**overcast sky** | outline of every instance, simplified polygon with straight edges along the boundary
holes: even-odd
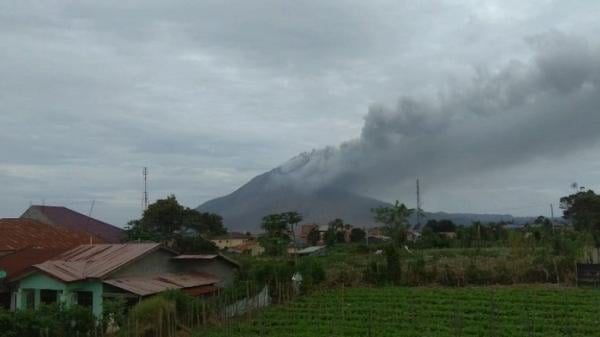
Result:
[[[574,181],[591,188],[600,188],[600,148],[592,130],[600,130],[597,101],[589,94],[598,91],[598,47],[600,43],[600,1],[572,1],[319,1],[31,1],[0,1],[0,217],[16,217],[32,204],[63,205],[85,213],[95,199],[94,217],[122,226],[140,214],[143,188],[142,167],[148,166],[150,201],[173,193],[190,208],[234,190],[252,177],[277,166],[301,152],[364,138],[373,132],[373,125],[393,119],[399,99],[413,96],[419,103],[443,93],[457,95],[485,77],[494,82],[520,65],[541,67],[566,64],[565,70],[547,81],[557,84],[557,92],[566,93],[563,79],[579,76],[582,96],[571,95],[554,105],[566,109],[585,100],[585,112],[573,113],[576,125],[584,128],[582,137],[569,133],[546,147],[532,147],[527,153],[517,140],[501,148],[496,157],[507,160],[490,162],[462,174],[444,174],[444,168],[422,175],[425,209],[433,211],[512,213],[518,215],[549,214],[549,204],[570,192],[569,185]],[[529,116],[512,124],[499,118],[505,132],[492,132],[491,137],[523,140],[523,133],[537,132],[547,126],[539,110],[527,112],[528,104],[520,104],[513,113]],[[360,188],[373,197],[413,203],[413,178]],[[464,100],[441,99],[452,106],[451,117],[474,94],[466,92]],[[569,63],[580,52],[561,54],[563,49],[583,50],[582,67],[573,69]],[[474,151],[491,152],[496,143],[490,142],[480,146],[468,144]],[[562,130],[551,124],[545,136],[553,140]],[[451,127],[449,133],[469,133],[468,127]],[[445,108],[436,109],[435,118],[445,122]],[[511,81],[511,90],[519,91],[525,81]],[[426,123],[426,130],[436,129],[438,122]],[[459,143],[467,145],[467,137],[455,137]],[[578,138],[568,146],[560,145],[572,138]],[[548,39],[553,45],[549,50],[544,47]],[[465,171],[457,165],[446,169]],[[594,76],[582,79],[582,71]],[[555,56],[545,61],[546,52]]]

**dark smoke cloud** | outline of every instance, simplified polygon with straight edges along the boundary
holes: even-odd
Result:
[[[279,168],[281,182],[294,182],[304,188],[334,187],[361,192],[383,189],[420,177],[433,181],[447,180],[489,170],[496,170],[525,163],[536,158],[558,156],[592,146],[600,137],[600,52],[585,40],[557,32],[551,32],[526,39],[533,51],[533,58],[527,62],[512,60],[503,69],[493,72],[479,71],[472,82],[441,91],[433,98],[403,97],[394,108],[379,105],[370,107],[360,137],[335,147],[330,147],[303,154],[291,160]]]

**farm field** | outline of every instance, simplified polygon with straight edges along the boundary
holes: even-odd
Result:
[[[421,288],[390,287],[386,288],[357,288],[321,291],[286,305],[276,306],[252,314],[252,319],[242,319],[220,327],[200,330],[193,336],[214,337],[230,337],[272,336],[283,337],[380,336],[600,336],[600,291],[591,289],[562,289],[549,287],[534,286],[528,287]]]

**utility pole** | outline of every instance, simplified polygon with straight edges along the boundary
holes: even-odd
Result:
[[[417,228],[420,229],[421,227],[421,205],[420,186],[420,182],[418,178],[416,181],[416,186],[417,206],[416,214],[417,218]]]
[[[552,228],[552,230],[553,234],[555,230],[554,229],[555,225],[554,227],[554,213],[553,204],[550,204],[551,217],[550,221]]]
[[[143,211],[145,211],[148,207],[148,200],[147,183],[147,179],[148,171],[147,167],[144,167],[143,170],[144,186],[143,205]]]

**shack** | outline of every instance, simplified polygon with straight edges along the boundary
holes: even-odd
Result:
[[[106,244],[82,245],[42,263],[34,265],[29,271],[9,280],[12,289],[11,300],[11,307],[15,309],[37,308],[42,302],[47,304],[59,302],[69,305],[76,304],[91,308],[94,314],[98,316],[102,314],[102,304],[104,299],[118,297],[125,298],[132,304],[144,298],[171,289],[179,289],[193,296],[211,294],[217,291],[218,287],[228,283],[232,279],[238,267],[236,261],[224,261],[220,255],[198,257],[194,263],[181,263],[187,259],[158,243],[133,243],[131,244]]]

